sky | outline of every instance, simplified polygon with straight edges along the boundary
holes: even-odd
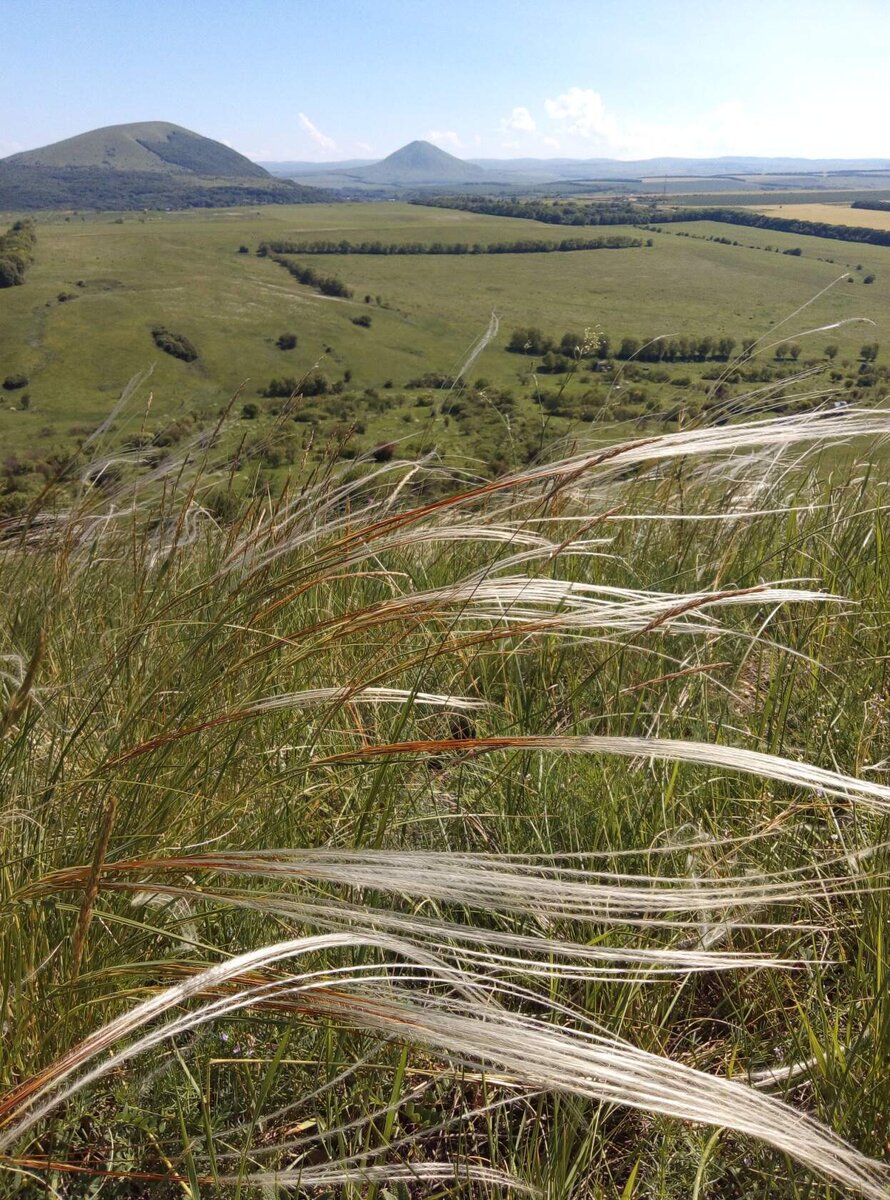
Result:
[[[780,155],[808,157],[890,157],[890,0],[468,0],[26,0],[0,0],[3,64],[0,74],[0,157],[103,126],[145,120],[168,120],[225,143],[258,161],[380,158],[418,137],[465,158]]]

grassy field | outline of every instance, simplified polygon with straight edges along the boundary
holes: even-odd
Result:
[[[604,232],[642,235],[644,245],[620,250],[451,256],[290,256],[354,289],[350,300],[322,295],[255,251],[262,241],[327,239],[440,242],[552,241],[600,232],[393,202],[133,215],[46,215],[38,222],[36,259],[23,287],[7,288],[0,299],[0,379],[22,384],[0,391],[0,437],[4,444],[0,512],[21,512],[62,469],[70,480],[90,457],[71,458],[93,429],[110,419],[114,444],[101,477],[160,467],[178,445],[197,444],[211,432],[242,490],[278,492],[285,481],[336,454],[364,462],[374,455],[439,456],[445,465],[487,476],[563,450],[594,425],[650,433],[710,419],[752,393],[758,406],[829,403],[872,401],[886,390],[885,352],[869,367],[858,360],[861,344],[882,341],[890,318],[890,250],[699,222],[664,227],[659,233],[611,226]],[[716,361],[615,362],[602,374],[589,359],[546,372],[540,356],[506,353],[512,330],[533,326],[558,343],[565,333],[606,332],[616,354],[622,338],[731,337],[736,346],[758,339],[764,348],[751,370]],[[188,338],[199,356],[186,362],[160,351],[151,335],[158,326]],[[464,370],[468,388],[442,391],[434,379]],[[151,371],[120,407],[118,401],[130,378]],[[779,343],[796,343],[795,359],[774,360]],[[295,335],[295,349],[278,348],[278,337]],[[319,373],[327,394],[307,394]],[[463,370],[480,336],[486,344]]]
[[[888,932],[888,553],[886,488],[862,456],[890,435],[890,415],[850,410],[583,446],[577,456],[430,504],[422,499],[436,463],[392,462],[360,480],[335,462],[279,501],[234,499],[228,524],[210,519],[204,497],[231,474],[174,458],[159,478],[81,489],[62,512],[8,530],[0,558],[0,772],[0,1193],[16,1197],[243,1198],[295,1195],[357,1200],[536,1195],[553,1200],[812,1200],[829,1192],[885,1198],[890,1027]],[[850,469],[815,470],[843,442]],[[111,433],[91,447],[104,460]]]
[[[883,230],[890,230],[890,212],[875,210],[853,208],[847,205],[809,203],[811,204],[786,204],[763,207],[756,210],[767,215],[784,217],[790,219],[801,219]]]

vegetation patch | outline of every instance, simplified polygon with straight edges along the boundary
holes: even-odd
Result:
[[[321,274],[313,268],[296,263],[277,253],[271,253],[266,245],[261,245],[257,252],[259,257],[268,257],[279,265],[283,267],[301,284],[312,287],[321,294],[329,297],[352,298],[353,292],[342,280],[334,276]]]
[[[488,243],[448,242],[437,241],[427,242],[416,241],[397,243],[385,243],[377,240],[360,242],[323,240],[305,242],[277,241],[261,244],[257,252],[261,255],[273,254],[376,255],[447,255],[512,254],[569,252],[604,249],[638,248],[644,244],[640,238],[626,235],[612,235],[595,238],[569,238],[558,241],[526,238],[518,240]]]
[[[173,357],[186,362],[195,361],[198,357],[198,351],[189,338],[182,334],[173,332],[162,326],[156,326],[151,330],[153,339],[157,347]]]
[[[644,225],[694,221],[710,221],[772,230],[780,232],[890,247],[890,230],[886,230],[794,218],[780,217],[744,208],[698,206],[690,208],[667,207],[642,201],[594,201],[590,202],[462,197],[442,197],[425,200],[427,204],[484,214],[534,220],[550,224],[601,225],[627,224]]]
[[[33,261],[36,234],[33,220],[25,218],[15,222],[6,233],[0,236],[0,289],[23,284],[27,270]]]

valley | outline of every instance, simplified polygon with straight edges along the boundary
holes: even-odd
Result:
[[[700,221],[643,230],[630,226],[574,228],[414,204],[380,202],[113,214],[43,213],[37,218],[37,252],[25,285],[4,291],[0,311],[0,380],[25,378],[28,384],[3,392],[0,435],[16,461],[11,509],[38,486],[43,465],[68,455],[108,415],[131,377],[150,369],[151,377],[114,421],[120,443],[147,438],[169,448],[213,423],[232,397],[237,397],[222,430],[227,446],[276,434],[262,464],[263,479],[279,479],[308,453],[310,459],[332,451],[356,458],[390,443],[409,456],[435,451],[448,459],[470,458],[481,473],[526,461],[546,444],[564,442],[600,426],[635,420],[654,430],[696,421],[718,393],[725,404],[787,377],[783,392],[861,399],[881,380],[882,358],[860,372],[862,343],[880,342],[890,316],[890,249]],[[285,254],[281,260],[343,282],[344,295],[324,296],[257,253],[262,246],[332,243],[451,248],[561,242],[569,233],[584,240],[611,234],[629,246],[557,253]],[[749,341],[765,339],[759,374],[728,370],[711,352],[621,359],[621,343],[680,338],[731,339],[730,359]],[[557,348],[567,332],[582,341],[586,329],[608,339],[607,353],[574,362],[507,351],[512,332],[531,326]],[[188,338],[197,352],[191,362],[160,351],[151,334],[157,326]],[[450,385],[494,314],[499,327],[456,390]],[[774,350],[811,328],[844,322],[836,329],[804,338],[793,357]],[[282,400],[295,407],[284,434],[281,429]],[[798,318],[794,310],[819,296]],[[282,350],[282,335],[296,343]]]

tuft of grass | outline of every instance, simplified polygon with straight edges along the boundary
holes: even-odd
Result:
[[[876,1200],[888,1192],[885,1154],[890,1003],[886,969],[888,804],[886,623],[888,574],[883,486],[855,456],[855,445],[890,434],[890,413],[856,408],[585,445],[567,458],[442,493],[435,461],[325,464],[276,497],[237,498],[210,436],[141,475],[94,481],[116,457],[103,429],[89,442],[97,461],[3,528],[0,864],[0,1164],[14,1195],[40,1181],[66,1195],[102,1182],[131,1194],[252,1195],[260,1189],[354,1196],[533,1194],[547,1196],[812,1195],[813,1178]]]

